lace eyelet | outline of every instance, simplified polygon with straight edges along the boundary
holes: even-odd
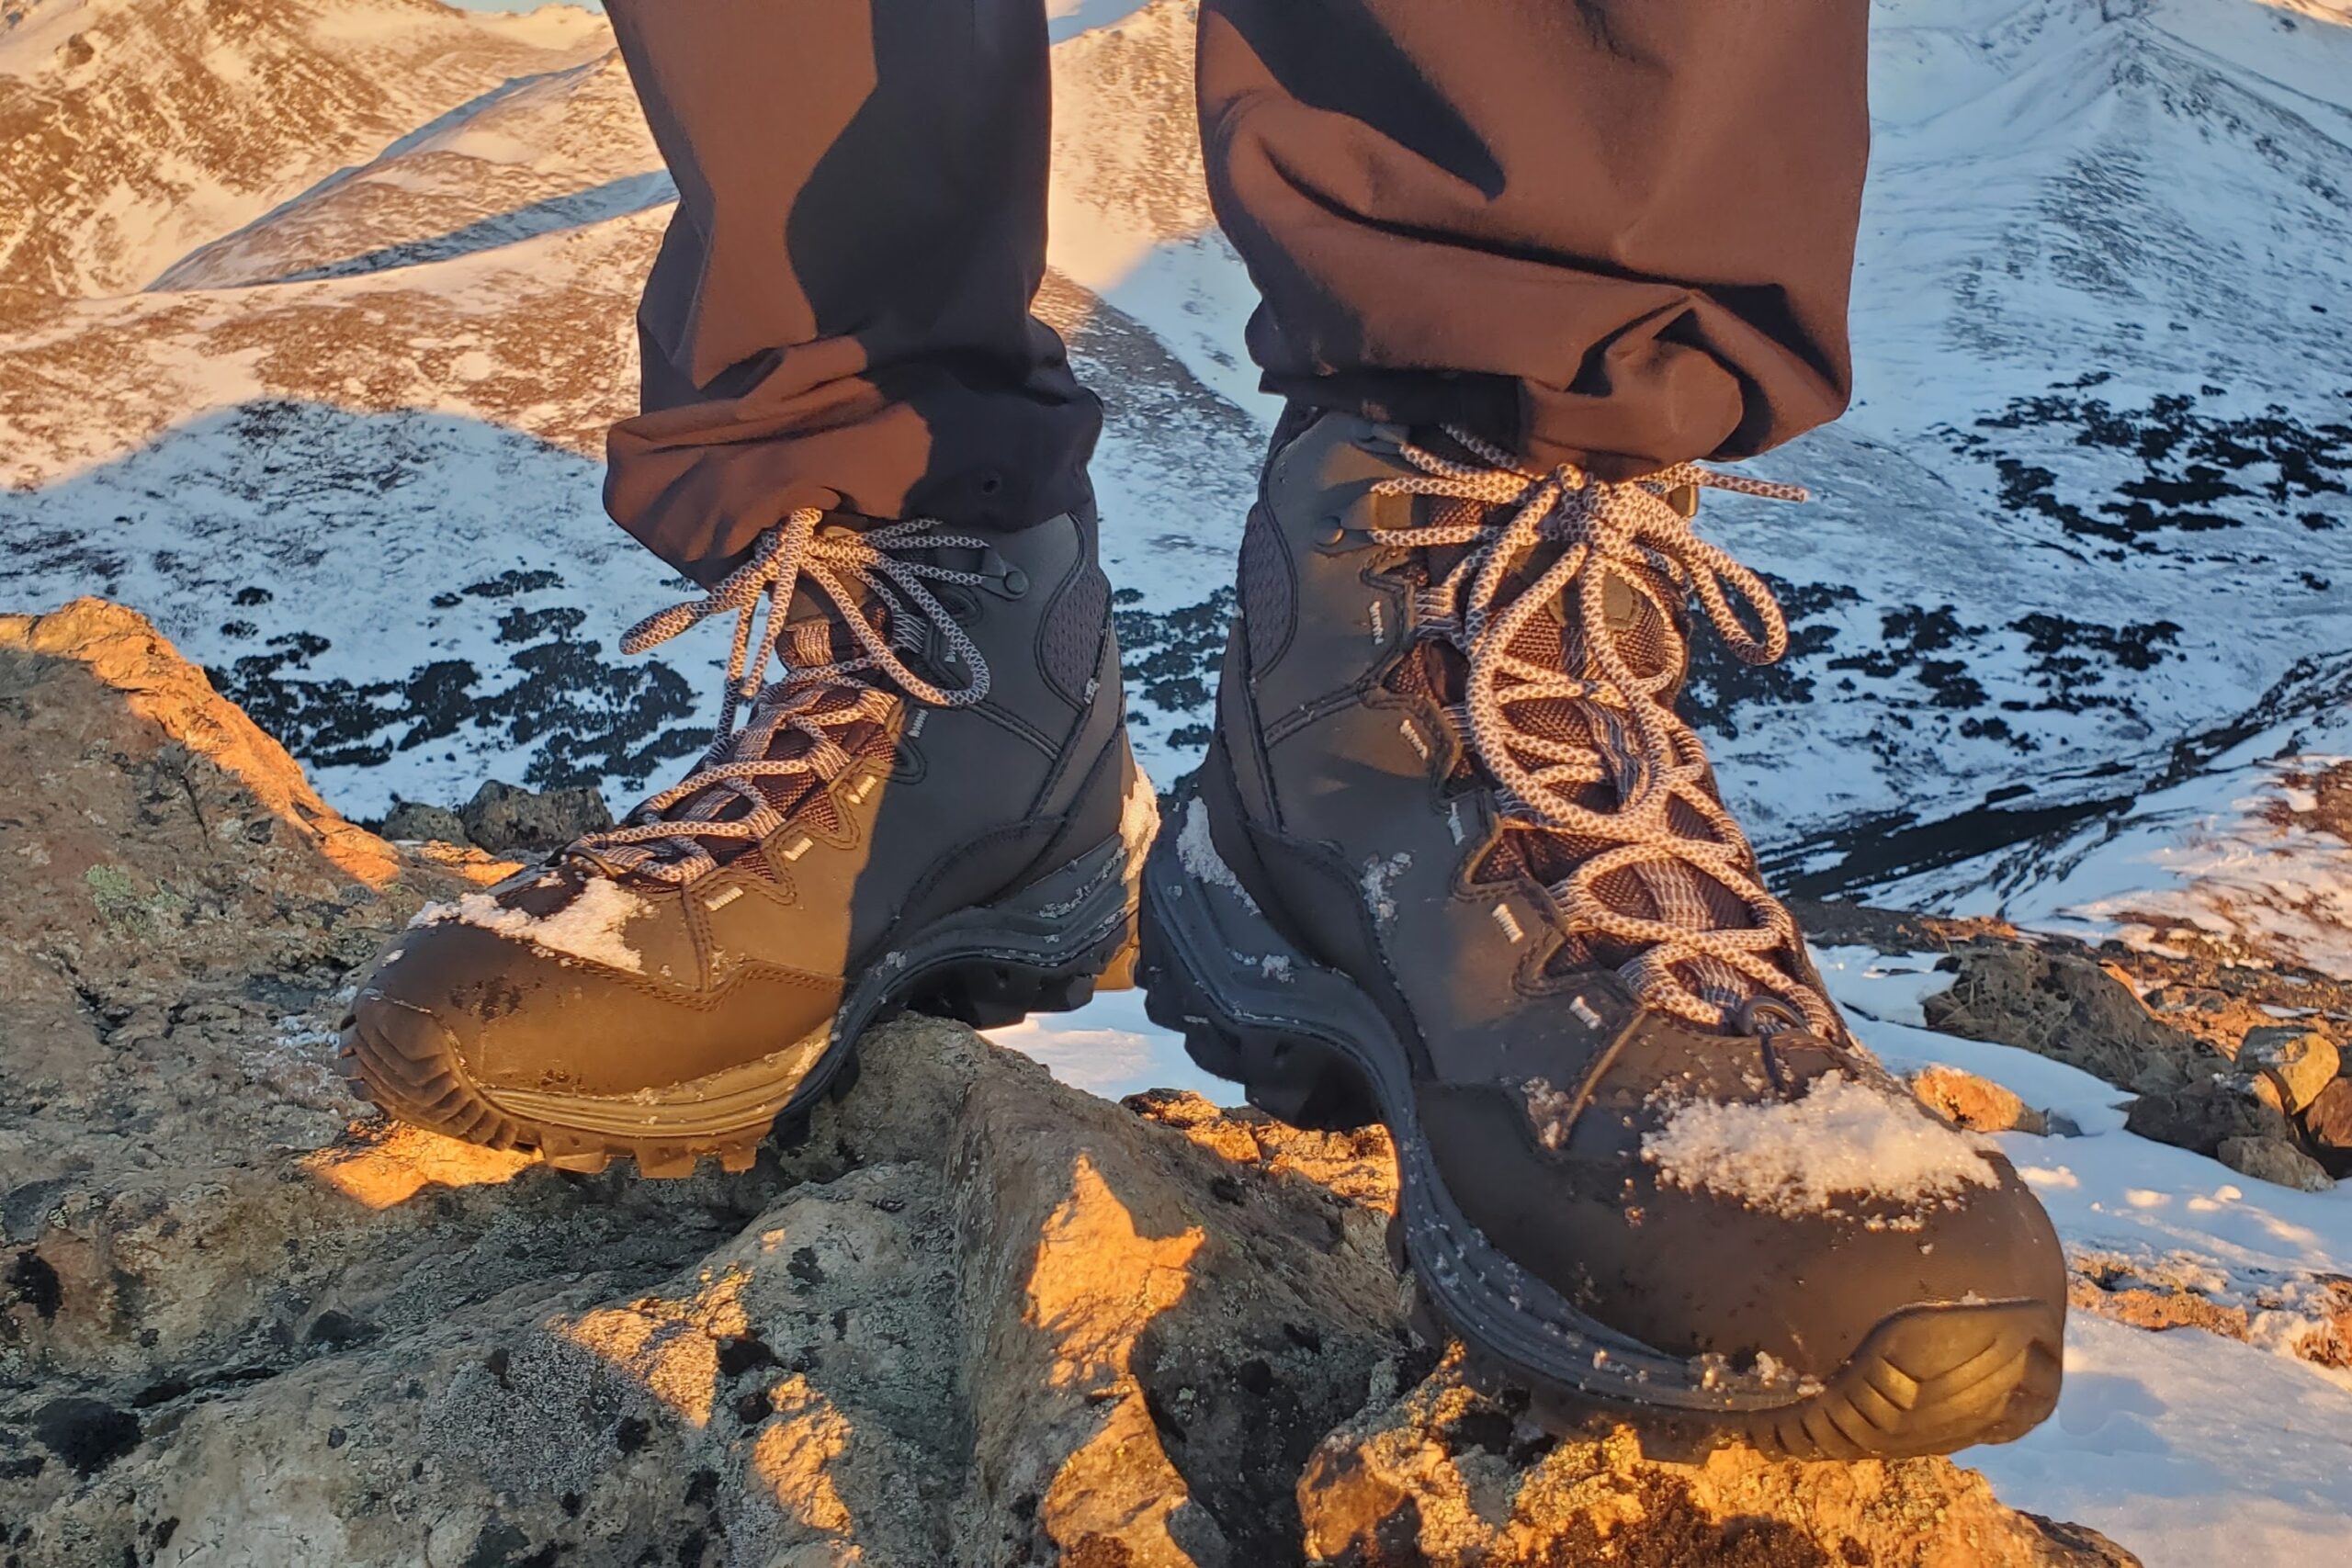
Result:
[[[1779,998],[1767,995],[1753,997],[1741,1003],[1733,1014],[1732,1026],[1740,1034],[1768,1039],[1779,1033],[1792,1031],[1802,1032],[1810,1029],[1809,1021],[1792,1006]]]

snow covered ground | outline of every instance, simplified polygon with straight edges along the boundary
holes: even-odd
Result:
[[[2187,1328],[2155,1334],[2078,1312],[2069,1320],[2064,1390],[2056,1416],[2018,1443],[1966,1452],[2011,1505],[2092,1525],[2129,1546],[2154,1568],[2328,1561],[2352,1534],[2352,1376],[2328,1373],[2289,1355]],[[1919,1029],[1917,998],[1949,984],[1933,971],[1934,954],[1891,960],[1855,949],[1823,952],[1824,976],[1868,1044],[1899,1072],[1941,1062],[1986,1077],[2075,1122],[2083,1136],[2057,1138],[2006,1134],[1999,1141],[2051,1213],[2067,1247],[2154,1260],[2233,1279],[2352,1274],[2352,1187],[2310,1195],[2244,1178],[2215,1161],[2124,1132],[2120,1091],[2088,1075],[2019,1049],[1972,1042]]]

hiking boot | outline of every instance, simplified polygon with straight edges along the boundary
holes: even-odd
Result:
[[[637,652],[715,615],[740,615],[718,738],[688,777],[533,870],[419,915],[362,983],[342,1034],[363,1089],[390,1113],[424,1128],[495,1147],[535,1147],[563,1168],[594,1170],[626,1154],[649,1176],[689,1175],[702,1155],[747,1169],[773,1123],[791,1124],[849,1066],[861,1031],[906,1006],[988,1027],[1082,1004],[1129,938],[1141,852],[1156,821],[1155,796],[1131,758],[1092,518],[1069,516],[983,540],[924,522],[848,522],[797,513],[707,597],[649,618],[623,641]],[[771,651],[783,673],[763,681]]]
[[[1244,1082],[1260,1108],[1310,1127],[1385,1122],[1398,1149],[1398,1240],[1428,1311],[1488,1377],[1532,1391],[1534,1413],[1553,1426],[1622,1416],[1702,1447],[1736,1438],[1794,1458],[1921,1454],[2018,1437],[2050,1412],[2058,1388],[2066,1273],[2053,1229],[2007,1159],[1921,1108],[1850,1036],[1717,791],[1699,739],[1672,707],[1688,669],[1690,595],[1741,659],[1777,658],[1787,634],[1766,585],[1690,530],[1702,488],[1785,491],[1686,467],[1626,485],[1514,469],[1508,456],[1463,433],[1422,436],[1328,413],[1285,423],[1244,536],[1238,622],[1227,647],[1211,752],[1146,867],[1142,976],[1152,1010],[1207,1070]]]

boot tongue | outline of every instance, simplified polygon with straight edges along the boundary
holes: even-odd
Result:
[[[1688,670],[1688,631],[1682,610],[1685,590],[1669,573],[1649,562],[1612,561],[1602,564],[1602,611],[1614,650],[1638,680],[1671,677],[1658,700],[1677,702]],[[1614,812],[1639,784],[1638,744],[1622,710],[1593,702],[1550,697],[1513,702],[1510,708],[1513,728],[1529,735],[1595,751],[1613,776],[1575,791],[1574,803],[1598,814]],[[1675,863],[1628,868],[1601,879],[1594,892],[1611,907],[1643,919],[1697,928],[1746,929],[1753,923],[1744,903],[1720,884],[1687,866]],[[1577,865],[1620,844],[1555,829],[1517,828],[1501,833],[1474,874],[1483,880],[1529,875],[1548,885],[1565,880]],[[1599,681],[1602,673],[1593,639],[1580,623],[1577,586],[1531,615],[1508,646],[1513,658],[1540,668],[1565,670]],[[1466,683],[1467,661],[1450,644],[1424,643],[1406,662],[1416,667],[1401,684],[1458,705]],[[1555,972],[1623,965],[1640,955],[1640,947],[1582,932],[1568,939],[1554,961]],[[1686,977],[1695,991],[1728,1008],[1747,999],[1756,989],[1744,977],[1711,961]],[[1497,608],[1556,561],[1563,546],[1546,543],[1513,568]],[[1668,811],[1672,830],[1696,840],[1712,837],[1703,819],[1677,802]],[[1427,551],[1431,573],[1450,571],[1470,546]],[[1476,771],[1465,759],[1458,773]]]
[[[865,651],[831,598],[804,585],[792,597],[789,616],[775,637],[776,651],[786,667],[807,671],[855,660]],[[832,797],[814,773],[799,773],[757,776],[748,781],[770,807],[820,832],[833,832],[840,827]],[[768,715],[756,707],[736,737],[729,761],[781,761],[806,753],[814,745],[808,734],[787,723],[771,725]],[[667,809],[663,817],[679,824],[681,837],[695,837],[690,826],[698,807],[717,807],[712,819],[739,818],[750,809],[748,803],[715,784]],[[867,717],[825,727],[837,745],[853,756],[890,748],[888,727]],[[857,707],[861,689],[845,681],[816,688],[794,715],[817,720]],[[738,862],[764,876],[769,869],[764,856],[751,852],[757,845],[738,837],[701,838],[700,842],[720,865]],[[869,592],[859,592],[860,609],[879,634],[888,636],[888,617],[883,605]]]

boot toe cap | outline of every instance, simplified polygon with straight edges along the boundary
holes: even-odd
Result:
[[[1454,1089],[1426,1097],[1423,1110],[1438,1168],[1453,1203],[1493,1249],[1558,1293],[1577,1311],[1668,1356],[1722,1356],[1739,1365],[1762,1354],[1804,1376],[1828,1377],[1883,1325],[1916,1309],[2022,1302],[2063,1316],[2065,1295],[2064,1255],[2046,1214],[2006,1158],[1984,1150],[1980,1173],[1922,1192],[1755,1193],[1679,1180],[1627,1145],[1598,1153],[1545,1149],[1505,1091]]]

